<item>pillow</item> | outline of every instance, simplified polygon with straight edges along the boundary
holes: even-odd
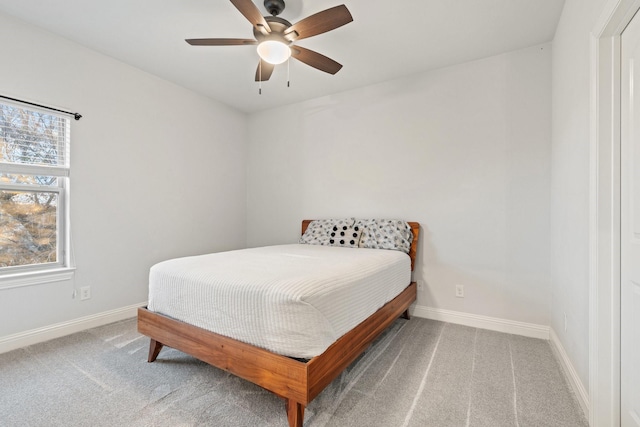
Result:
[[[329,243],[331,246],[350,247],[354,248],[358,247],[360,241],[361,233],[361,229],[359,226],[355,225],[351,227],[344,225],[334,225],[329,234]]]
[[[305,232],[300,238],[299,243],[303,244],[322,245],[329,245],[330,235],[334,226],[340,227],[344,226],[351,227],[355,224],[355,218],[349,218],[347,219],[333,219],[315,220],[310,222]]]
[[[410,252],[411,245],[413,238],[413,234],[409,225],[407,222],[400,220],[371,219],[367,220],[358,220],[355,225],[360,227],[362,231],[359,247],[364,248],[399,250],[406,253]]]

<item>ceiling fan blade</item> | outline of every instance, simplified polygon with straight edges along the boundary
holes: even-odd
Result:
[[[297,46],[291,46],[292,57],[312,67],[330,74],[336,74],[342,67],[342,65],[335,61],[323,55],[311,50]]]
[[[189,44],[195,46],[217,46],[240,45],[254,45],[258,43],[257,40],[249,39],[243,39],[221,38],[203,38],[201,39],[186,39],[185,41]]]
[[[351,14],[345,5],[340,5],[317,13],[301,20],[290,27],[285,31],[285,36],[289,34],[292,40],[298,40],[310,37],[330,31],[353,21]]]
[[[255,81],[268,81],[273,71],[275,66],[261,59],[256,70]]]
[[[265,32],[270,34],[271,30],[270,27],[260,11],[256,5],[250,0],[230,0],[231,2],[250,23],[255,27],[259,29],[261,28],[267,31]]]

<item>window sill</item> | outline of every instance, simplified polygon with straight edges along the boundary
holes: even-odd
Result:
[[[37,285],[70,280],[74,277],[75,268],[59,268],[45,271],[31,272],[24,272],[4,275],[0,275],[0,290],[22,287]]]

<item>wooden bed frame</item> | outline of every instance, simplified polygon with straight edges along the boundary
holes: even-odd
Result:
[[[334,342],[324,353],[305,362],[273,353],[267,350],[220,335],[150,311],[145,308],[138,308],[138,331],[151,338],[148,358],[148,362],[154,362],[164,346],[172,347],[262,387],[285,399],[287,416],[290,427],[303,427],[304,408],[348,366],[392,323],[400,316],[408,317],[408,308],[416,298],[417,287],[415,282],[411,282],[405,290],[353,329]],[[412,271],[415,263],[419,231],[419,222],[408,222],[414,234],[410,252]],[[311,220],[304,220],[301,225],[303,234]]]

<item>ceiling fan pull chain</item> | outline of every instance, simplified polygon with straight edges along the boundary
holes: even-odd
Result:
[[[261,92],[262,74],[262,60],[260,60],[259,63],[259,94],[260,96],[262,92]]]
[[[287,87],[290,87],[290,56],[287,60]]]

